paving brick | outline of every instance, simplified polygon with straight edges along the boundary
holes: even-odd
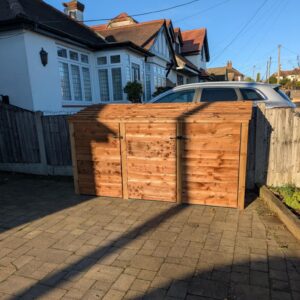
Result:
[[[113,289],[126,292],[127,291],[128,291],[133,282],[134,282],[135,278],[134,276],[126,274],[122,274],[112,286]]]
[[[159,271],[159,276],[176,279],[179,278],[183,278],[187,277],[192,276],[194,272],[194,268],[189,266],[180,265],[178,264],[164,263],[161,267]]]
[[[123,298],[125,294],[125,293],[120,291],[114,290],[110,290],[103,298],[103,300],[119,300],[123,299]]]
[[[32,279],[26,278],[21,276],[11,275],[7,280],[0,283],[0,292],[2,292],[8,294],[18,294],[22,292],[27,289],[28,289],[36,283],[36,281]]]
[[[181,298],[179,299],[184,299],[186,296],[187,291],[188,283],[184,281],[176,281],[174,282],[173,282],[169,290],[168,291],[167,295],[172,297]]]
[[[149,281],[144,280],[140,279],[135,279],[132,285],[131,286],[131,290],[141,291],[142,292],[146,292],[149,287],[151,282]]]
[[[131,261],[131,262],[130,266],[136,268],[148,270],[153,271],[158,271],[161,266],[163,259],[156,257],[152,257],[141,255],[136,255]]]

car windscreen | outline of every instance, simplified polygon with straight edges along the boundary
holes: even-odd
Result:
[[[153,102],[156,103],[183,103],[192,102],[195,94],[195,89],[188,89],[190,90],[175,91],[163,96],[155,101]]]
[[[224,101],[234,101],[238,99],[237,95],[234,88],[203,88],[201,96],[201,102],[205,102]]]

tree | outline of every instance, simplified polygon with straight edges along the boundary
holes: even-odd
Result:
[[[256,78],[256,82],[260,82],[261,78],[261,76],[259,72],[258,71]]]
[[[167,86],[164,87],[160,86],[156,88],[156,91],[151,95],[154,97],[158,96],[160,94],[165,92],[166,91],[170,90],[172,88]]]
[[[282,78],[284,79],[280,80],[280,84],[283,86],[285,86],[289,84],[290,80],[287,78]]]
[[[132,82],[128,82],[125,87],[124,90],[124,91],[127,95],[128,100],[132,102],[133,103],[141,103],[141,98],[143,93],[142,84],[136,81]]]
[[[269,79],[269,83],[272,84],[276,84],[277,82],[277,78],[275,76],[271,76]]]
[[[244,80],[247,82],[254,82],[254,80],[250,77],[246,77]]]

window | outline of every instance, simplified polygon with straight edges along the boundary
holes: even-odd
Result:
[[[132,81],[140,81],[141,77],[140,79],[140,66],[138,64],[132,63]]]
[[[110,57],[110,60],[111,64],[120,63],[120,55],[114,55]]]
[[[78,61],[78,53],[73,51],[69,51],[70,59],[77,61]]]
[[[83,97],[82,96],[81,82],[80,71],[79,66],[75,65],[71,65],[71,74],[73,86],[73,91],[74,99],[80,101],[81,101]]]
[[[188,90],[172,92],[170,94],[163,96],[154,103],[183,103],[192,102],[195,94],[195,89],[190,89],[192,90]]]
[[[108,73],[108,69],[99,69],[98,71],[99,79],[100,93],[100,97],[101,101],[106,102],[108,102],[110,97],[109,92],[109,86]]]
[[[85,98],[86,101],[92,101],[91,84],[90,72],[88,68],[84,67],[82,68],[83,82]]]
[[[88,55],[82,54],[81,55],[81,62],[85,63],[89,63]]]
[[[123,99],[122,86],[121,69],[122,68],[112,68],[111,73],[112,71],[112,78],[113,96],[113,100],[116,101],[121,100]]]
[[[107,63],[107,57],[105,56],[101,57],[98,57],[97,60],[97,64],[100,65],[106,65]]]
[[[183,85],[184,83],[184,77],[181,75],[177,74],[177,85]]]
[[[252,101],[262,100],[264,99],[261,94],[256,91],[257,90],[251,89],[241,88],[243,89],[240,89],[242,96],[243,100],[254,100]]]
[[[67,58],[67,53],[66,49],[62,48],[58,48],[57,53],[58,56],[60,57]]]
[[[67,101],[92,101],[92,96],[91,79],[89,65],[88,66],[89,59],[87,54],[80,53],[73,50],[68,50],[62,47],[58,47],[57,53],[59,62],[59,71],[61,88],[62,100]]]
[[[67,63],[59,62],[59,70],[61,86],[61,92],[63,100],[71,100],[70,80],[69,75],[68,65]]]
[[[202,90],[201,101],[204,102],[223,101],[233,101],[238,99],[235,90],[232,88],[205,88]]]

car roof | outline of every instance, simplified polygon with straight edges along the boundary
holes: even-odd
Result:
[[[178,90],[192,88],[216,87],[220,87],[245,88],[271,88],[275,88],[281,86],[278,84],[272,84],[253,82],[233,81],[221,81],[219,82],[204,82],[187,84],[174,87],[173,90]]]

